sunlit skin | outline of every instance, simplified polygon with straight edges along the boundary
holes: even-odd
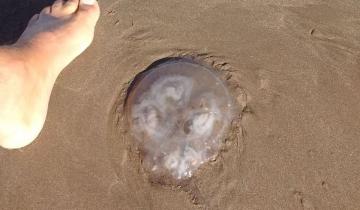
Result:
[[[56,79],[63,69],[89,46],[93,40],[95,27],[99,17],[100,11],[98,3],[94,0],[69,0],[67,1],[57,0],[50,6],[43,9],[40,13],[33,16],[29,22],[27,27],[17,42],[13,45],[0,47],[0,146],[9,149],[15,149],[24,147],[34,141],[39,134],[44,124],[47,112],[50,95]]]

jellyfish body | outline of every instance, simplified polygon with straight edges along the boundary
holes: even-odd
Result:
[[[143,163],[150,172],[157,174],[168,174],[177,179],[182,179],[191,177],[196,169],[202,164],[213,158],[217,155],[226,130],[229,126],[233,117],[233,101],[226,86],[214,70],[188,60],[180,59],[166,62],[146,71],[142,79],[136,82],[133,89],[129,92],[126,106],[127,118],[130,126],[130,130],[139,145],[143,155]]]

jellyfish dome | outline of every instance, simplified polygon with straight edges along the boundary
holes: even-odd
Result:
[[[215,70],[187,59],[172,59],[155,66],[142,73],[139,79],[135,80],[128,94],[126,105],[126,112],[131,134],[139,145],[143,158],[143,164],[148,171],[157,174],[165,174],[177,179],[185,179],[191,177],[196,169],[204,163],[214,158],[218,154],[222,141],[233,118],[233,100],[224,82]]]

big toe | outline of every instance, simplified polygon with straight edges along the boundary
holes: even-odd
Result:
[[[80,0],[79,5],[78,14],[81,16],[86,16],[88,20],[89,20],[95,24],[97,21],[99,17],[100,13],[100,11],[98,3],[96,0]]]
[[[62,17],[70,15],[74,13],[78,8],[79,4],[79,0],[66,0],[68,1],[60,0],[56,0],[51,7],[51,15],[55,16],[56,17]]]

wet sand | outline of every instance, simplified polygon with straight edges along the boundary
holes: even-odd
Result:
[[[333,1],[308,0],[298,1],[256,0],[252,1],[198,0],[174,1],[102,0],[102,13],[93,45],[64,71],[58,79],[54,88],[44,129],[35,143],[19,151],[8,151],[0,149],[0,209],[358,209],[360,205],[360,113],[360,4],[357,0]],[[214,67],[224,76],[242,111],[234,122],[217,160],[201,167],[190,180],[178,186],[150,176],[141,166],[141,156],[129,136],[122,109],[126,91],[135,76],[157,60],[176,56],[192,56]],[[2,43],[11,43],[18,34],[27,16],[18,20],[0,15],[2,23],[0,39]],[[45,1],[28,1],[23,8],[9,0],[8,7],[12,4],[20,7],[6,14],[20,14],[19,10],[36,11]]]

